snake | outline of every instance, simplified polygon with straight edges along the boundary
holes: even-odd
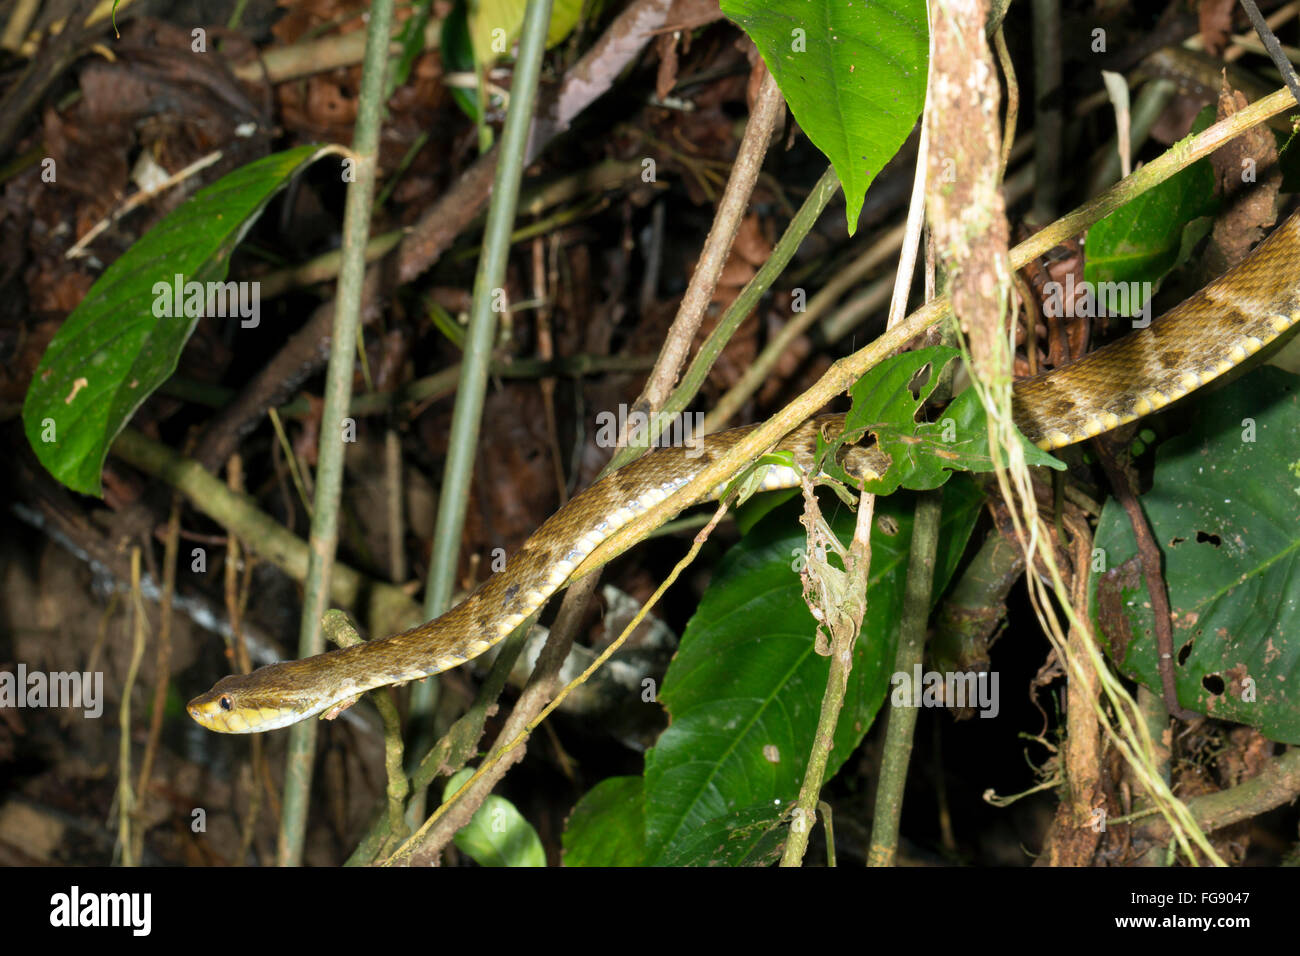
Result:
[[[464,601],[432,620],[398,634],[224,678],[186,705],[191,718],[212,731],[237,734],[282,728],[317,715],[330,719],[369,690],[425,678],[472,660],[502,640],[560,589],[598,545],[643,511],[667,500],[758,426],[747,426],[712,434],[690,447],[660,447],[598,480],[561,507],[534,532],[502,570],[485,580]],[[1014,383],[1011,416],[1022,433],[1045,451],[1080,442],[1150,414],[1229,371],[1300,322],[1300,214],[1293,214],[1237,265],[1151,323],[1060,368]],[[844,424],[843,414],[813,417],[785,436],[775,448],[791,455],[761,473],[762,490],[796,487],[815,464],[818,435]],[[849,446],[841,463],[850,476],[870,478],[881,468],[876,447]],[[693,500],[673,501],[676,511],[723,494],[721,486]]]

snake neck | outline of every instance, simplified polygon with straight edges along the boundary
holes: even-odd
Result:
[[[424,678],[456,666],[478,656],[500,642],[566,584],[595,548],[642,512],[666,500],[754,430],[749,426],[707,436],[690,447],[657,449],[588,487],[542,524],[504,568],[482,583],[468,598],[442,616],[396,635],[349,649],[366,676],[364,689]],[[780,443],[777,449],[791,452],[798,468],[812,468],[818,429],[841,427],[844,415],[827,415],[811,420]],[[761,491],[793,487],[800,482],[799,470],[775,464],[764,471]],[[723,490],[721,485],[699,499],[678,501],[664,520],[698,501],[718,499]]]

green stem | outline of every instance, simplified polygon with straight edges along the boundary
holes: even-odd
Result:
[[[330,347],[322,420],[308,565],[297,655],[303,659],[324,650],[320,623],[329,602],[330,579],[336,551],[344,453],[343,420],[350,404],[354,355],[357,338],[381,124],[394,0],[375,0],[371,5],[353,145],[353,181],[349,184],[345,206],[343,255]],[[281,866],[301,863],[317,730],[316,721],[303,721],[291,728],[285,775],[284,803],[276,855]]]
[[[384,687],[371,693],[371,699],[380,713],[384,725],[385,757],[388,803],[387,810],[388,832],[399,840],[405,837],[403,812],[409,789],[408,780],[403,768],[403,748],[400,716],[395,705]],[[341,649],[364,642],[346,614],[339,610],[330,610],[323,618],[321,627],[325,638]]]
[[[637,445],[629,444],[618,451],[611,462],[608,470],[619,468],[634,458],[657,437],[664,423],[685,410],[704,382],[713,364],[739,326],[781,273],[840,186],[833,168],[828,167],[788,226],[767,260],[733,302],[698,351],[679,384],[668,398],[649,429],[645,444]]]
[[[532,115],[552,0],[528,0],[507,117],[504,125],[479,266],[474,287],[474,299],[460,375],[460,387],[452,419],[424,605],[426,617],[431,620],[444,612],[450,604],[478,438],[496,324],[495,302],[502,293],[530,120]],[[430,721],[434,695],[433,681],[419,681],[411,692],[411,715],[414,721]],[[412,749],[416,754],[428,749],[418,739]]]
[[[916,506],[901,624],[894,673],[906,675],[910,679],[922,662],[942,507],[942,497],[937,491],[920,495]],[[868,866],[892,866],[895,862],[904,789],[918,711],[916,706],[892,707],[889,712],[868,861]]]

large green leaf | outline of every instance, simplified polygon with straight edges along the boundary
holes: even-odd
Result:
[[[927,75],[928,31],[925,0],[866,0],[856,3],[839,0],[801,0],[776,4],[768,0],[721,0],[721,11],[750,36],[777,82],[793,114],[808,137],[832,162],[845,193],[848,231],[854,233],[867,187],[910,134],[923,107]]]
[[[682,848],[702,826],[746,808],[785,806],[797,796],[824,694],[829,661],[814,651],[815,622],[803,601],[799,570],[805,539],[795,519],[797,506],[776,511],[728,552],[684,634],[680,648],[664,680],[661,696],[673,719],[645,760],[645,827],[648,862],[683,861]],[[866,613],[827,772],[833,774],[867,732],[886,694],[893,662],[911,532],[910,498],[879,500]],[[940,593],[959,559],[978,512],[980,496],[968,480],[945,485],[945,509],[934,593]],[[845,541],[851,534],[854,516],[842,508],[831,523]]]
[[[1163,554],[1173,620],[1176,682],[1180,704],[1191,709],[1257,727],[1273,740],[1300,744],[1300,378],[1271,368],[1260,368],[1200,403],[1190,432],[1160,447],[1152,488],[1141,500]],[[1104,558],[1105,572],[1093,576],[1093,615],[1121,667],[1131,677],[1160,693],[1150,602],[1129,523],[1120,506],[1112,500],[1104,508],[1095,539],[1098,563]]]
[[[233,171],[171,212],[107,269],[54,336],[36,370],[22,410],[26,434],[38,458],[53,476],[76,492],[100,494],[102,464],[109,446],[141,403],[175,370],[180,353],[198,321],[199,314],[158,315],[172,299],[161,286],[173,287],[178,274],[184,282],[219,283],[225,278],[231,253],[272,197],[299,171],[331,148],[311,145],[268,156]],[[254,321],[235,314],[228,322]]]

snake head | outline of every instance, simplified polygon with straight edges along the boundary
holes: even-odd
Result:
[[[212,731],[231,734],[256,733],[285,727],[321,712],[334,704],[332,688],[323,686],[302,666],[305,662],[294,661],[264,667],[245,675],[230,675],[217,682],[209,691],[194,698],[187,705],[187,711],[196,722]]]

